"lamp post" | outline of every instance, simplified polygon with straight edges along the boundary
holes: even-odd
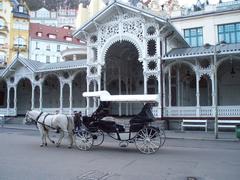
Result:
[[[214,97],[215,105],[215,114],[214,125],[214,129],[215,139],[218,139],[218,101],[217,94],[218,96],[217,80],[217,53],[216,48],[217,44],[215,45],[214,46],[214,87],[215,93]]]
[[[217,50],[217,46],[225,45],[227,43],[224,41],[222,41],[214,45],[214,80],[215,94],[214,98],[215,104],[215,110],[214,127],[215,139],[218,139],[218,89],[217,84],[218,86],[217,81],[217,54],[221,52],[220,50]]]

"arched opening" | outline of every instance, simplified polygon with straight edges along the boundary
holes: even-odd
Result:
[[[72,82],[72,104],[74,108],[86,107],[86,101],[84,97],[82,95],[83,92],[87,91],[86,74],[86,72],[82,71],[80,71],[74,78]]]
[[[202,76],[199,82],[200,99],[200,106],[211,106],[212,104],[212,93],[211,78],[210,80],[209,76],[205,75],[203,76]]]
[[[166,106],[196,106],[196,77],[195,73],[192,69],[188,64],[185,64],[181,63],[183,64],[176,64],[172,66],[171,65],[165,75],[165,102]],[[168,73],[171,72],[170,74]]]
[[[12,88],[14,87],[10,88],[10,108],[14,108],[14,88]]]
[[[158,94],[158,82],[156,77],[155,76],[151,76],[148,78],[147,85],[147,93],[150,94]]]
[[[53,74],[49,74],[49,75],[45,77],[42,87],[42,96],[43,100],[42,105],[43,103],[43,108],[59,108],[60,106],[60,84],[59,80],[57,76]]]
[[[144,94],[144,89],[143,70],[142,63],[138,61],[139,53],[135,45],[129,42],[130,41],[119,41],[110,46],[106,54],[105,59],[105,65],[103,74],[102,79],[104,89],[110,92],[110,94]],[[113,103],[112,106],[111,113],[114,115],[129,115],[138,113],[142,105],[134,103],[129,103],[124,105],[123,103]]]
[[[217,76],[218,74],[218,105],[222,106],[239,105],[240,105],[240,63],[239,59],[230,58],[225,61],[224,60],[218,68]]]
[[[32,87],[30,79],[24,78],[20,80],[17,85],[17,114],[20,115],[25,115],[27,111],[31,109],[32,100],[31,102],[32,94]]]
[[[40,90],[39,86],[36,86],[34,89],[34,108],[40,108],[40,100],[39,102],[40,94]]]
[[[6,81],[2,80],[0,80],[0,108],[7,108],[7,85]]]
[[[63,108],[69,108],[70,104],[69,100],[70,92],[70,88],[68,84],[64,84],[63,89]]]

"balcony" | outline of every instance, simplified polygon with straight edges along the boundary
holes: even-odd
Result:
[[[6,43],[4,44],[0,44],[0,49],[3,50],[7,50],[8,48],[8,44]]]
[[[1,26],[0,24],[0,32],[1,32],[7,31],[8,33],[8,27],[6,26]]]
[[[27,45],[18,44],[14,44],[13,49],[14,51],[25,52],[27,51]]]

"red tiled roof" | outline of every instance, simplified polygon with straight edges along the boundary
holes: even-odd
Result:
[[[30,37],[33,39],[38,39],[51,41],[55,41],[68,43],[77,44],[83,44],[77,39],[72,37],[73,30],[72,32],[72,30],[59,27],[49,26],[44,25],[37,23],[30,23]],[[49,34],[52,35],[56,35],[56,39],[49,38]],[[66,37],[70,37],[73,38],[72,41],[68,41],[67,42]],[[36,34],[38,33],[42,33],[42,35],[41,37]]]

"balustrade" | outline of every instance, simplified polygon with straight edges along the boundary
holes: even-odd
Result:
[[[197,117],[197,108],[193,106],[191,107],[166,107],[164,111],[164,116],[167,117]],[[239,117],[240,115],[240,106],[218,106],[218,116],[221,117]],[[211,106],[204,106],[200,107],[200,112],[199,116],[202,117],[213,117],[214,115],[215,108],[214,108]]]

